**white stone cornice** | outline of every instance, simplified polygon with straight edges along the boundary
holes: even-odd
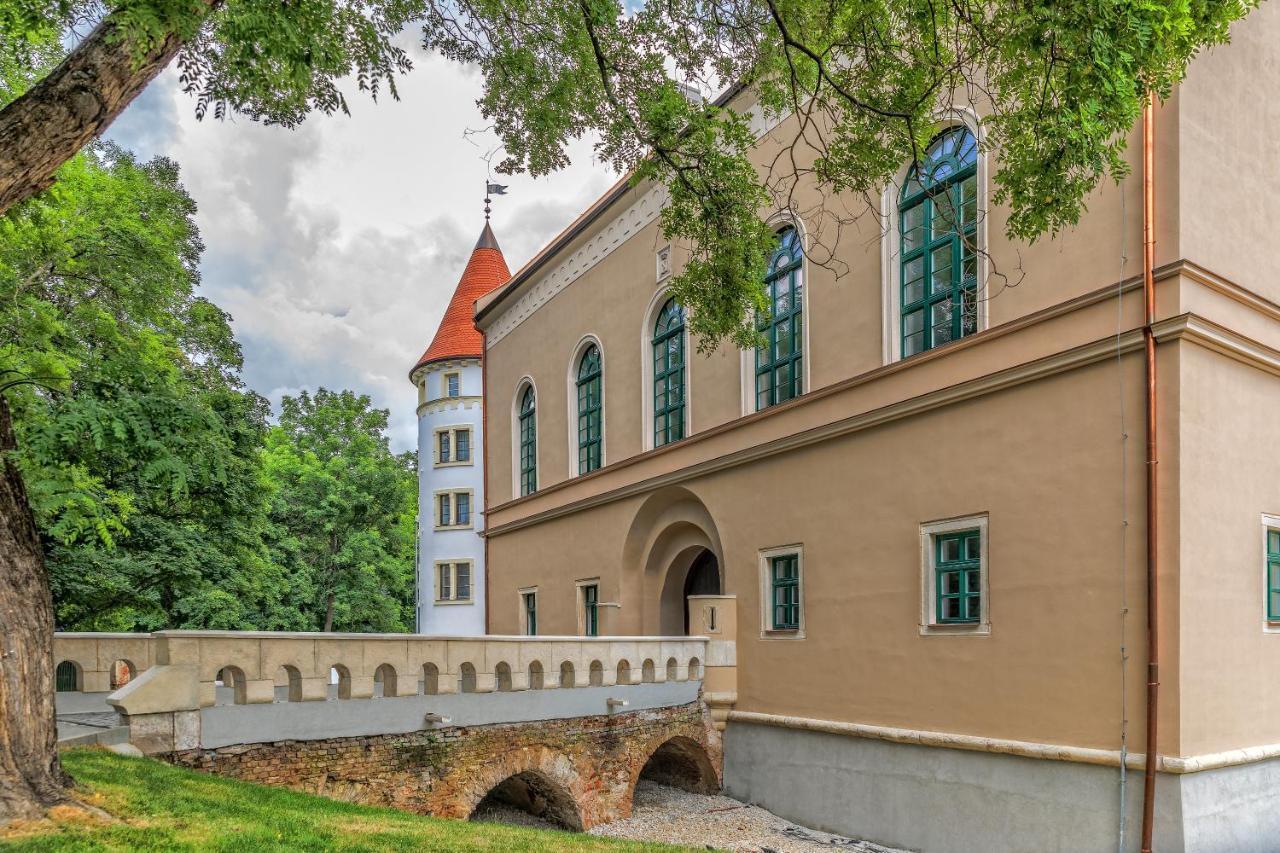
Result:
[[[433,399],[421,404],[416,408],[416,414],[420,417],[426,414],[477,409],[482,406],[483,398],[478,396],[458,396]]]

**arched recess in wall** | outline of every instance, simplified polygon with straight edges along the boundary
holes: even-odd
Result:
[[[510,760],[495,762],[485,768],[482,777],[468,789],[483,792],[476,800],[469,813],[470,819],[479,821],[494,820],[494,811],[503,806],[513,807],[572,831],[581,831],[584,827],[576,793],[583,790],[583,784],[565,757],[545,747],[534,747],[511,754]]]
[[[710,511],[694,493],[685,487],[671,485],[649,496],[636,512],[624,541],[621,559],[625,597],[639,602],[639,624],[635,630],[638,634],[672,636],[686,634],[688,630],[687,594],[720,594],[725,590],[723,550],[718,529]],[[690,580],[696,580],[695,588],[689,586]]]
[[[805,224],[802,218],[787,208],[773,214],[766,223],[780,243],[769,260],[770,278],[799,286],[799,298],[792,300],[799,313],[799,343],[795,350],[799,357],[800,395],[811,390],[810,321],[809,263],[807,253],[810,244]],[[747,415],[784,401],[780,399],[763,406],[759,404],[757,378],[757,348],[740,349],[741,414]],[[788,247],[788,255],[796,256],[792,274],[775,277],[774,270],[778,260],[777,250],[785,243]]]
[[[63,660],[57,664],[55,672],[55,692],[80,692],[83,688],[82,669],[77,662],[70,660]]]
[[[567,428],[569,477],[576,477],[607,464],[607,373],[605,352],[598,336],[592,333],[584,336],[573,349],[566,371]],[[598,438],[598,447],[593,453],[589,446]]]
[[[714,765],[704,746],[688,736],[677,736],[664,740],[659,740],[648,747],[649,756],[632,782],[633,797],[636,784],[643,779],[697,793],[709,794],[718,791],[720,784]]]

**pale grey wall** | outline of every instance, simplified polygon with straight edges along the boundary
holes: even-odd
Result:
[[[1117,850],[1119,802],[1119,769],[1115,768],[887,742],[839,735],[730,722],[725,733],[725,788],[729,795],[764,807],[798,823],[892,846],[932,853],[1084,853]],[[1255,848],[1224,846],[1183,846],[1179,777],[1161,774],[1158,781],[1156,848],[1163,853],[1220,851]],[[1137,850],[1143,778],[1140,771],[1129,771],[1127,850]]]
[[[697,700],[701,681],[685,681],[621,686],[413,696],[382,698],[214,706],[201,710],[201,745],[207,749],[236,744],[401,733],[422,730],[424,714],[433,713],[450,718],[452,726],[483,725],[607,714],[606,699],[613,697],[625,699],[629,703],[624,712],[684,705]]]

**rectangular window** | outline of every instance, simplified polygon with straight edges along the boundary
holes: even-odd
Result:
[[[469,465],[472,461],[471,429],[467,427],[444,427],[436,431],[435,465]]]
[[[941,624],[958,623],[978,623],[981,619],[981,535],[978,529],[935,535],[935,577],[936,621]]]
[[[446,397],[458,397],[460,394],[460,374],[456,373],[449,373],[445,375]]]
[[[438,456],[437,460],[440,464],[452,462],[451,445],[451,433],[448,431],[442,431],[438,433]]]
[[[456,460],[459,462],[470,462],[470,429],[458,429],[455,433]]]
[[[441,602],[467,602],[471,600],[472,591],[471,576],[471,563],[466,561],[436,563],[436,601]]]
[[[1269,621],[1280,621],[1280,529],[1267,527],[1266,532],[1267,609],[1267,617]]]
[[[598,636],[599,629],[598,612],[598,585],[587,585],[582,587],[582,594],[584,625],[584,636]]]
[[[787,554],[771,557],[770,565],[771,608],[772,612],[771,625],[772,630],[798,630],[800,625],[799,565],[798,554]]]
[[[472,507],[471,502],[472,496],[470,491],[460,491],[458,492],[440,492],[436,494],[436,528],[467,527],[472,525],[471,511]]]
[[[530,636],[537,636],[537,617],[536,592],[524,592],[522,595],[525,635]]]

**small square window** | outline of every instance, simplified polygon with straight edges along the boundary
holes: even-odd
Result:
[[[764,550],[759,553],[760,586],[762,598],[761,615],[761,637],[765,639],[804,639],[803,572],[802,546],[793,545]]]
[[[469,602],[471,598],[471,563],[464,561],[456,562],[441,562],[436,564],[436,602]]]

